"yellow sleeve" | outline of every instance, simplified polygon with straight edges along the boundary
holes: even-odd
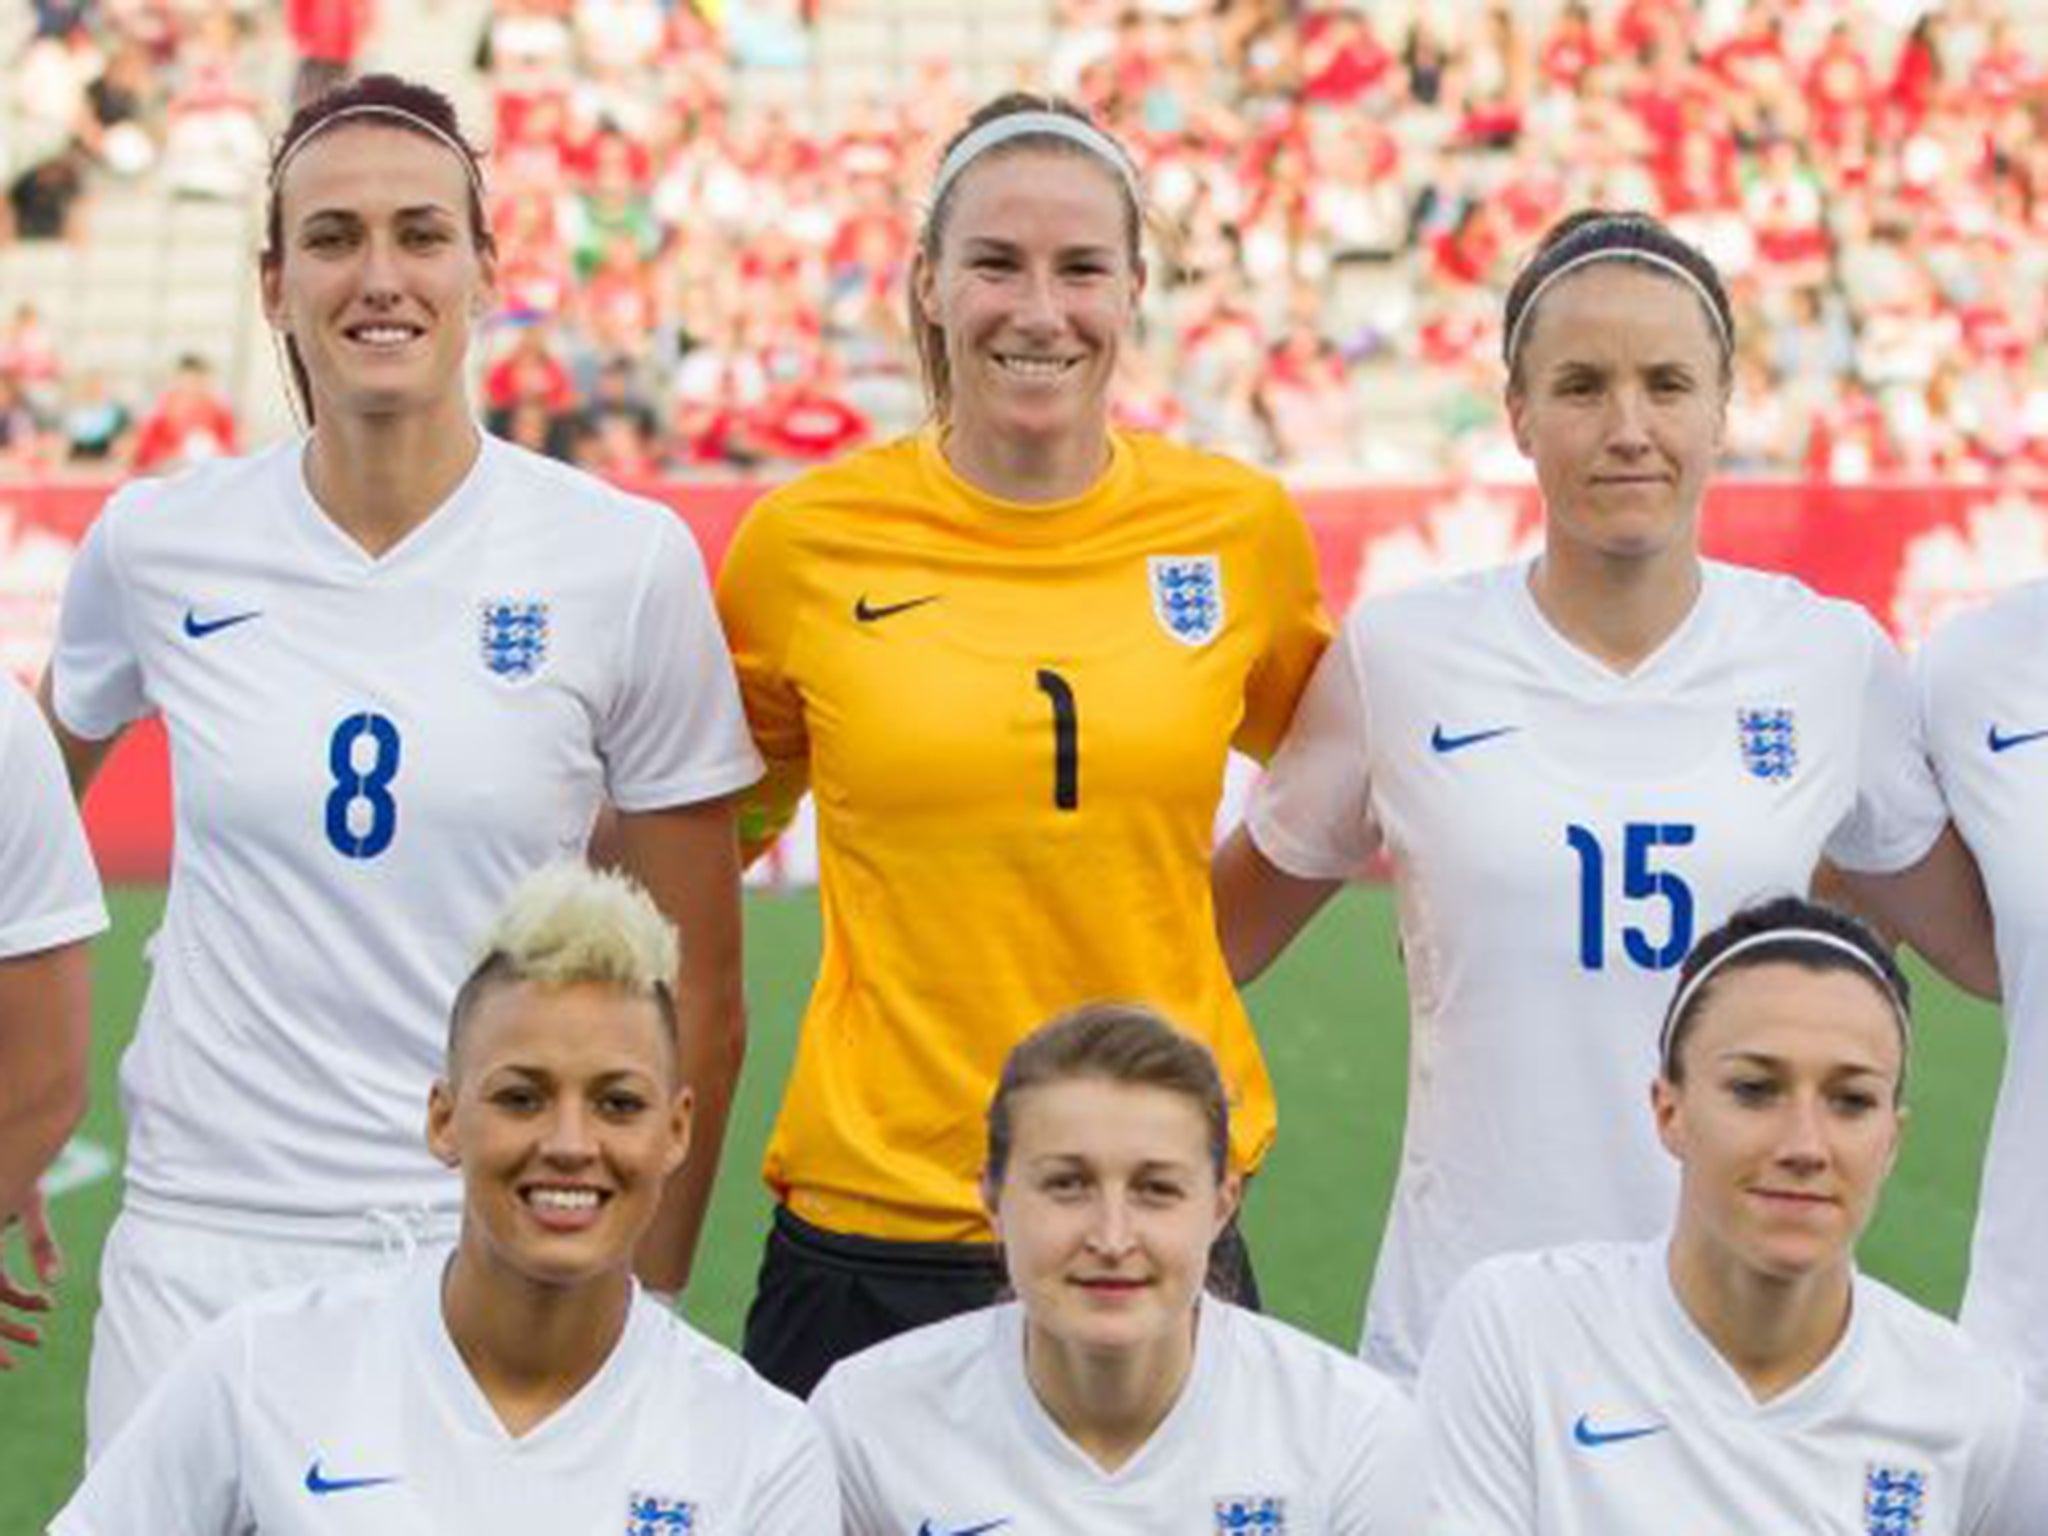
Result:
[[[808,739],[802,693],[789,671],[789,649],[797,631],[800,594],[792,543],[787,534],[789,518],[773,494],[749,510],[728,549],[716,585],[717,607],[734,662],[750,731],[767,767],[763,778],[739,796],[737,811],[742,857],[751,864],[788,826],[808,785]]]
[[[1263,762],[1271,756],[1291,721],[1297,702],[1333,632],[1321,598],[1317,555],[1304,519],[1287,494],[1276,486],[1265,516],[1259,568],[1268,627],[1265,649],[1247,679],[1244,715],[1232,745]]]

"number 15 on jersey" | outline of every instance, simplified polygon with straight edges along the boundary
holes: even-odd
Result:
[[[1576,858],[1578,882],[1578,958],[1584,970],[1605,970],[1608,957],[1610,920],[1617,926],[1625,960],[1644,970],[1661,971],[1677,966],[1689,951],[1695,932],[1695,905],[1692,891],[1670,853],[1693,845],[1696,829],[1691,823],[1628,822],[1620,830],[1621,900],[1611,918],[1608,909],[1607,871],[1611,849],[1595,831],[1577,823],[1566,827],[1565,842]]]

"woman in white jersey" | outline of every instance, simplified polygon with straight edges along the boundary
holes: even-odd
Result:
[[[1585,212],[1553,229],[1510,290],[1504,316],[1507,408],[1546,505],[1543,550],[1534,560],[1361,603],[1324,659],[1242,830],[1217,858],[1219,924],[1239,980],[1251,978],[1331,893],[1385,851],[1394,865],[1412,1021],[1411,1073],[1403,1160],[1368,1309],[1364,1353],[1394,1373],[1413,1374],[1442,1294],[1470,1264],[1491,1253],[1575,1239],[1649,1237],[1669,1211],[1671,1172],[1632,1106],[1655,1061],[1644,1022],[1697,935],[1761,891],[1806,888],[1825,856],[1851,898],[1977,991],[1995,986],[1982,893],[1923,760],[1900,658],[1866,613],[1783,577],[1701,559],[1699,509],[1722,440],[1734,350],[1733,315],[1711,263],[1651,218]]]
[[[85,1109],[89,1076],[90,986],[89,939],[107,926],[97,876],[55,746],[28,696],[8,677],[0,676],[0,896],[0,1261],[12,1227],[19,1221],[31,1276],[15,1278],[0,1264],[0,1371],[13,1365],[7,1346],[38,1343],[34,1315],[47,1311],[62,1261],[36,1185]]]
[[[1375,1536],[1419,1531],[1420,1496],[1411,1406],[1369,1368],[1288,1327],[1203,1292],[1211,1243],[1237,1206],[1242,1181],[1228,1166],[1228,1106],[1209,1051],[1145,1008],[1098,1003],[1041,1027],[1010,1052],[988,1111],[984,1192],[1015,1300],[905,1333],[833,1366],[811,1399],[836,1455],[850,1536],[893,1536],[914,1531],[1115,1531],[1125,1536],[1216,1531]]]
[[[1852,1253],[1893,1163],[1901,1132],[1910,1025],[1908,984],[1884,947],[1859,922],[1799,897],[1783,897],[1739,912],[1692,951],[1665,1019],[1650,1118],[1681,1173],[1676,1219],[1667,1237],[1640,1244],[1594,1243],[1492,1258],[1471,1271],[1448,1300],[1420,1379],[1433,1493],[1430,1530],[1469,1536],[1586,1536],[1670,1530],[1713,1536],[1801,1530],[1823,1536],[2029,1536],[2048,1527],[2042,1493],[2048,1450],[2013,1373],[1949,1323],[1856,1271]]]
[[[472,324],[491,307],[494,261],[478,165],[443,97],[384,75],[322,98],[292,119],[273,162],[261,291],[311,431],[272,451],[129,487],[112,500],[84,543],[64,602],[48,700],[81,793],[108,746],[138,716],[161,714],[170,737],[177,823],[169,899],[148,998],[121,1076],[130,1132],[124,1210],[108,1242],[88,1399],[88,1436],[96,1448],[193,1329],[243,1294],[452,1234],[457,1188],[412,1135],[418,1098],[436,1068],[435,1019],[462,973],[467,943],[520,875],[584,846],[601,802],[619,808],[622,859],[687,936],[679,984],[686,1076],[699,1094],[699,1148],[641,1256],[643,1279],[668,1289],[684,1280],[740,1051],[736,855],[728,797],[758,773],[693,540],[667,511],[481,435],[463,377]]]
[[[2018,1360],[2036,1397],[2048,1402],[2048,1181],[2041,1173],[2048,1153],[2048,882],[2048,581],[2037,580],[1945,626],[1918,652],[1917,663],[1928,748],[1959,831],[1979,861],[1995,915],[2007,1044],[2004,1071],[1984,1167],[1961,1323],[1973,1336]]]
[[[295,1532],[482,1533],[678,1532],[813,1536],[838,1530],[838,1505],[828,1450],[803,1408],[636,1289],[631,1255],[690,1145],[691,1095],[678,1073],[674,930],[630,881],[563,864],[529,877],[508,901],[450,1012],[445,1069],[427,1104],[427,1146],[462,1176],[461,1234],[452,1256],[421,1254],[404,1270],[357,1274],[272,1294],[240,1306],[199,1336],[113,1443],[52,1529],[64,1536],[130,1531],[138,1519],[175,1536],[282,1536]]]

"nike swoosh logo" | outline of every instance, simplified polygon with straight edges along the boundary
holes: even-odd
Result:
[[[330,1479],[323,1475],[320,1462],[317,1460],[309,1466],[303,1483],[307,1491],[316,1496],[324,1496],[398,1483],[401,1479],[395,1476]]]
[[[255,619],[261,616],[261,610],[254,610],[210,620],[201,620],[192,609],[188,608],[183,620],[184,633],[191,639],[202,639],[215,633]]]
[[[1578,1445],[1588,1448],[1598,1448],[1640,1439],[1663,1433],[1669,1427],[1663,1424],[1607,1431],[1597,1430],[1583,1413],[1573,1425],[1573,1438]]]
[[[2048,729],[2005,735],[2001,734],[1995,723],[1990,726],[1987,737],[1987,743],[1991,752],[1995,754],[2004,752],[2023,745],[2048,738]]]
[[[1464,734],[1449,734],[1439,722],[1434,728],[1431,738],[1431,747],[1439,754],[1447,755],[1477,744],[1516,732],[1520,727],[1508,726],[1492,728]]]
[[[941,594],[932,594],[882,606],[871,606],[864,593],[855,603],[854,614],[858,622],[871,623],[939,600]],[[956,1536],[972,1536],[972,1533],[956,1533]]]
[[[986,1533],[1010,1525],[1011,1521],[1007,1516],[993,1521],[949,1531],[938,1528],[928,1519],[921,1522],[917,1536],[982,1536]]]

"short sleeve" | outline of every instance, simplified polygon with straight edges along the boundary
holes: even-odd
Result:
[[[242,1437],[238,1402],[249,1375],[249,1331],[246,1317],[232,1313],[201,1334],[147,1396],[140,1408],[92,1465],[82,1485],[48,1528],[52,1536],[125,1536],[142,1526],[157,1536],[239,1536],[254,1525],[243,1490]]]
[[[1367,715],[1356,654],[1355,619],[1323,654],[1278,752],[1254,791],[1247,818],[1250,835],[1262,853],[1283,871],[1302,879],[1342,879],[1361,875],[1380,842],[1371,814]]]
[[[0,799],[0,960],[31,954],[90,937],[108,926],[97,875],[56,745],[34,704],[13,681],[0,677],[0,783],[7,787]]]
[[[1433,1334],[1418,1385],[1428,1502],[1427,1530],[1466,1536],[1521,1536],[1537,1528],[1526,1382],[1514,1363],[1514,1327],[1500,1296],[1503,1273],[1490,1264],[1471,1272],[1453,1289]]]
[[[1277,491],[1261,552],[1259,575],[1268,612],[1269,632],[1265,648],[1248,676],[1244,714],[1232,745],[1261,761],[1269,758],[1284,735],[1313,669],[1330,642],[1331,627],[1320,596],[1319,571],[1314,549],[1302,516],[1285,494]]]
[[[658,810],[714,798],[745,788],[760,776],[760,764],[747,733],[731,664],[718,627],[703,563],[692,536],[680,522],[665,515],[659,522],[649,561],[621,634],[619,688],[604,719],[599,749],[607,765],[607,794],[625,812]]]
[[[833,1462],[824,1437],[809,1411],[791,1402],[787,1425],[774,1452],[764,1460],[763,1473],[754,1488],[743,1529],[758,1536],[814,1536],[841,1531],[841,1508]]]
[[[51,664],[55,717],[72,733],[87,740],[104,741],[153,708],[131,629],[125,586],[117,555],[120,504],[117,498],[94,522],[81,544],[70,571],[60,611],[57,641]]]
[[[1923,726],[1905,663],[1887,636],[1860,611],[1856,616],[1866,632],[1866,668],[1858,745],[1858,782],[1854,808],[1828,839],[1825,852],[1832,861],[1849,871],[1880,874],[1901,872],[1918,862],[1933,846],[1948,819],[1945,806],[1926,753]]]
[[[2012,1432],[1995,1455],[1987,1457],[1981,1511],[1964,1529],[1967,1536],[2037,1536],[2048,1529],[2048,1412],[2039,1401],[2023,1396]]]
[[[1427,1492],[1416,1472],[1422,1452],[1419,1415],[1413,1404],[1396,1388],[1386,1383],[1332,1451],[1331,1460],[1338,1470],[1331,1489],[1329,1530],[1332,1536],[1423,1536]]]
[[[781,534],[786,517],[773,496],[748,512],[727,552],[718,583],[718,609],[732,657],[749,728],[767,766],[766,777],[741,801],[741,841],[751,852],[766,845],[786,826],[807,785],[809,743],[802,695],[789,671],[788,656],[797,628],[798,592],[793,554]]]
[[[845,1377],[837,1368],[827,1373],[808,1401],[811,1410],[830,1448],[838,1482],[846,1536],[895,1536],[895,1530],[886,1522],[887,1509],[849,1419],[857,1418],[846,1401]]]

